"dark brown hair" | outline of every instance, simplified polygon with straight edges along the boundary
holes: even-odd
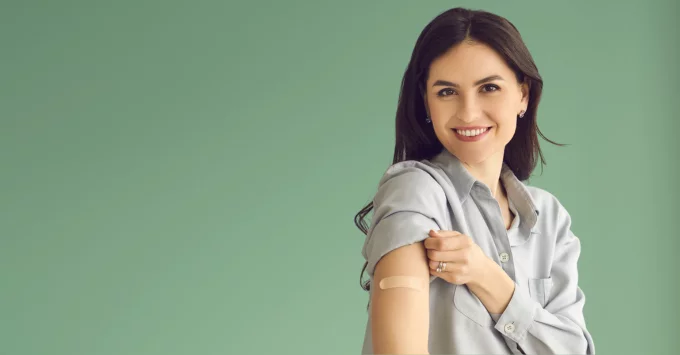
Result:
[[[423,95],[431,63],[450,49],[466,40],[485,44],[497,51],[515,73],[518,83],[526,82],[529,87],[529,103],[525,115],[517,121],[516,133],[504,149],[504,161],[519,179],[523,181],[527,180],[536,166],[536,158],[540,157],[542,165],[547,165],[540,148],[537,134],[554,145],[564,146],[546,138],[537,126],[536,119],[537,108],[541,97],[543,81],[531,55],[515,26],[505,18],[485,11],[460,8],[452,8],[438,15],[424,28],[418,38],[402,80],[396,115],[396,139],[393,160],[393,164],[407,160],[419,160],[431,158],[442,150],[443,146],[436,136],[432,125],[426,122],[426,110]],[[356,225],[365,235],[369,231],[364,220],[373,207],[373,201],[357,213],[354,219]],[[361,280],[368,263],[365,263],[360,276],[360,285],[365,291],[370,291],[370,279],[362,285]]]

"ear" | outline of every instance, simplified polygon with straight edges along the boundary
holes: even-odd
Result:
[[[520,86],[521,96],[521,105],[523,110],[526,111],[528,107],[529,100],[530,86],[528,82],[524,81]]]

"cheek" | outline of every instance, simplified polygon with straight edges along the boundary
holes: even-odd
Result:
[[[514,107],[510,103],[505,101],[501,101],[489,108],[487,112],[491,117],[496,124],[503,127],[503,129],[507,129],[509,127],[515,127],[517,118],[514,112]]]
[[[499,134],[505,137],[506,136],[512,137],[514,134],[516,130],[516,120],[511,117],[507,117],[497,120],[496,122],[498,126],[497,126],[499,130]]]
[[[498,143],[502,145],[507,145],[513,138],[516,132],[516,125],[509,120],[503,123],[505,124],[499,126],[499,130],[496,136]]]
[[[489,112],[501,117],[511,117],[511,113],[517,108],[517,103],[512,98],[512,96],[506,93],[501,95],[500,92],[496,97],[490,98],[486,103],[488,104],[487,108]]]
[[[508,141],[514,136],[516,129],[517,119],[512,113],[512,108],[504,107],[498,107],[498,110],[487,112],[495,124],[497,129],[496,136],[497,137],[504,141]]]
[[[435,117],[447,117],[451,115],[454,110],[454,106],[451,102],[447,101],[443,101],[439,99],[435,98],[430,98],[429,107],[430,113]]]

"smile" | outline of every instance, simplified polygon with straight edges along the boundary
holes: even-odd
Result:
[[[489,127],[485,129],[471,130],[460,130],[452,129],[458,139],[465,142],[471,142],[478,141],[484,138],[493,127]]]

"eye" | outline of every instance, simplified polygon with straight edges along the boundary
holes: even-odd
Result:
[[[455,91],[452,90],[454,89],[446,88],[441,90],[437,93],[437,96],[442,97],[448,96],[452,95]],[[442,93],[446,93],[445,92],[450,94],[444,94]]]
[[[501,89],[496,85],[494,84],[488,84],[483,86],[483,87],[485,90],[483,91],[490,92],[497,91]]]

